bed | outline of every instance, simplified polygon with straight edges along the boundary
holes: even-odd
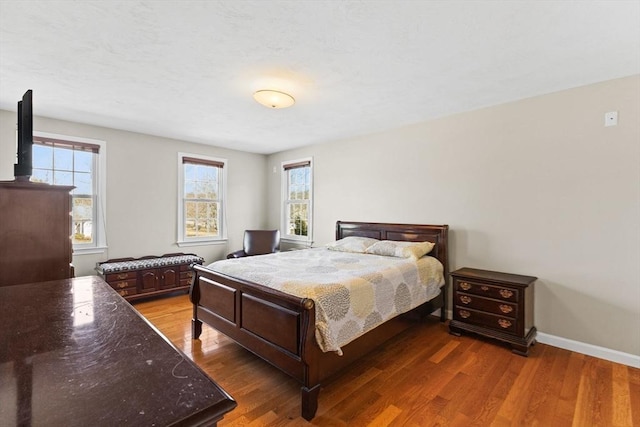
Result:
[[[440,320],[445,321],[446,295],[448,272],[447,243],[448,225],[425,225],[353,222],[337,221],[336,226],[336,242],[351,236],[374,238],[380,240],[419,242],[433,242],[434,246],[428,256],[436,258],[442,266],[442,286],[435,297],[404,313],[388,320],[345,345],[339,347],[339,351],[323,351],[316,339],[316,309],[321,309],[312,298],[304,298],[198,265],[193,266],[194,278],[190,291],[190,298],[193,305],[192,338],[197,339],[201,336],[203,322],[231,338],[244,347],[297,380],[301,383],[301,416],[309,421],[314,417],[318,406],[318,397],[322,382],[364,355],[413,325],[418,320],[440,309]]]

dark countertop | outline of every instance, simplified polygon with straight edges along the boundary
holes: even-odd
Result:
[[[0,287],[0,425],[65,426],[115,426],[213,425],[236,406],[236,402],[185,355],[173,345],[109,286],[99,278],[94,276],[46,282]]]

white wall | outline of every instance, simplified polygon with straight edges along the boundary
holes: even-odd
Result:
[[[269,200],[279,200],[280,177],[270,171],[284,160],[314,156],[315,227],[315,247],[333,240],[336,220],[450,224],[451,270],[465,266],[537,276],[535,291],[535,323],[540,332],[640,356],[640,334],[636,333],[640,320],[640,76],[633,76],[443,118],[383,133],[322,144],[269,156]],[[610,111],[619,111],[619,126],[604,128],[604,113]],[[279,224],[280,205],[271,203],[268,224],[274,227]]]
[[[34,130],[71,136],[84,137],[107,141],[107,239],[108,249],[105,253],[94,255],[82,255],[74,254],[73,261],[77,276],[94,274],[95,263],[112,258],[158,255],[175,252],[197,253],[208,262],[223,258],[228,252],[242,248],[242,234],[245,228],[260,228],[265,226],[266,219],[264,213],[267,207],[265,175],[266,171],[266,159],[264,155],[260,155],[111,129],[38,117],[34,117]],[[228,159],[228,190],[227,221],[229,228],[229,244],[183,247],[177,247],[177,194],[178,152],[208,155]],[[0,180],[13,180],[13,165],[16,160],[16,113],[0,110]],[[33,108],[37,113],[37,102]]]

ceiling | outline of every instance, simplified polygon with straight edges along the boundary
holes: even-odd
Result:
[[[27,89],[33,89],[35,115],[132,131],[246,151],[267,154],[307,145],[372,133],[461,112],[597,82],[640,73],[640,1],[334,1],[326,0],[304,1],[0,1],[0,108],[15,111],[17,102]],[[251,95],[259,89],[276,89],[290,93],[297,100],[293,108],[274,110],[256,104]]]

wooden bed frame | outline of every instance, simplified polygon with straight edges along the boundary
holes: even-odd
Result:
[[[349,236],[364,236],[384,240],[407,241],[430,241],[436,244],[430,255],[439,259],[444,267],[445,284],[439,296],[409,312],[388,321],[358,338],[342,348],[344,354],[340,356],[333,352],[322,353],[315,339],[315,309],[313,300],[293,296],[261,285],[215,272],[199,265],[194,265],[195,276],[190,291],[190,299],[193,304],[192,339],[198,339],[201,334],[203,322],[231,338],[244,347],[296,379],[302,384],[301,395],[301,415],[307,420],[311,420],[316,413],[321,382],[399,333],[414,325],[416,320],[441,309],[441,322],[446,319],[446,292],[449,272],[447,250],[448,225],[423,225],[347,222],[338,221],[336,225],[336,240]]]

